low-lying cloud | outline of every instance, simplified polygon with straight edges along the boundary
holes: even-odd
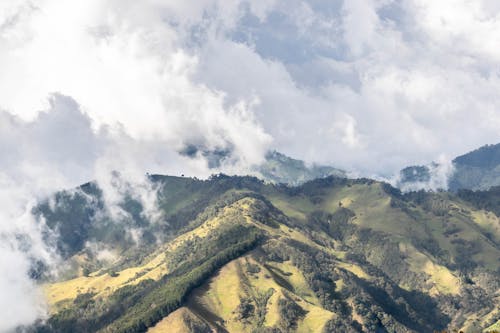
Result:
[[[38,220],[30,213],[37,202],[46,198],[55,191],[72,188],[90,180],[95,180],[103,193],[104,213],[118,221],[128,217],[121,207],[124,198],[129,197],[140,203],[143,208],[143,217],[152,223],[163,218],[157,209],[156,194],[158,189],[149,181],[146,171],[178,175],[184,174],[204,177],[212,173],[205,158],[197,155],[188,157],[178,153],[177,147],[182,147],[193,136],[214,147],[225,144],[207,138],[203,141],[203,133],[187,132],[187,137],[180,136],[174,140],[166,138],[148,137],[137,139],[128,134],[120,124],[115,127],[96,124],[71,97],[55,94],[49,97],[48,108],[37,114],[35,118],[26,120],[5,111],[1,112],[0,151],[2,155],[0,162],[0,196],[1,200],[0,227],[0,238],[2,242],[0,249],[0,292],[11,297],[2,297],[0,321],[0,331],[6,331],[23,324],[28,324],[46,315],[45,300],[30,275],[34,263],[41,261],[56,274],[60,259],[55,247],[44,236],[48,231],[42,220]],[[229,156],[232,160],[228,167],[233,168],[243,161],[234,156]],[[139,235],[141,230],[130,230],[131,237]],[[215,134],[214,138],[224,138]]]

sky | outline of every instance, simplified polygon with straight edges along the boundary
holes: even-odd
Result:
[[[36,288],[26,276],[31,257],[41,257],[50,262],[57,262],[57,255],[40,240],[39,224],[28,214],[34,202],[58,189],[73,187],[94,178],[104,183],[112,170],[119,170],[127,179],[140,184],[146,172],[204,177],[216,171],[244,174],[263,161],[266,152],[273,149],[308,162],[332,165],[364,176],[389,176],[408,165],[447,160],[485,144],[500,143],[500,2],[493,0],[351,0],[347,1],[293,0],[197,0],[85,0],[0,0],[0,239],[0,294],[19,298],[15,307],[0,297],[0,332],[43,316],[44,308]],[[227,156],[218,170],[210,169],[205,157],[222,152]],[[13,236],[28,234],[33,245],[27,251]],[[186,154],[188,147],[197,147],[197,154]]]

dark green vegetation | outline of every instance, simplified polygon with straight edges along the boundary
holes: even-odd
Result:
[[[134,286],[128,286],[120,289],[107,299],[93,300],[92,295],[84,294],[77,297],[74,302],[74,306],[60,312],[49,319],[47,327],[40,330],[71,332],[91,332],[105,328],[109,331],[126,332],[143,332],[167,315],[181,306],[189,292],[200,285],[225,264],[255,247],[259,240],[261,234],[253,228],[236,224],[215,230],[203,242],[197,239],[182,246],[176,254],[184,254],[184,260],[176,262],[175,269],[158,281],[146,280]],[[192,248],[198,249],[193,253]]]
[[[498,216],[500,216],[500,186],[496,186],[487,191],[460,190],[457,195],[462,199],[467,201],[474,205],[478,209],[482,209],[493,212]]]
[[[85,275],[90,277],[72,280],[80,292],[54,305],[54,311],[47,322],[32,329],[39,332],[144,332],[177,309],[186,309],[206,331],[206,325],[218,331],[267,332],[319,331],[328,332],[431,332],[435,330],[462,329],[466,332],[481,332],[499,320],[500,260],[499,189],[480,192],[463,191],[456,195],[445,192],[416,192],[405,194],[386,184],[367,179],[351,180],[333,177],[314,180],[297,187],[266,184],[255,178],[218,175],[206,180],[151,175],[150,180],[158,190],[158,204],[162,217],[153,222],[148,219],[138,201],[126,196],[123,203],[125,214],[120,221],[113,220],[106,211],[101,192],[95,184],[86,184],[76,191],[57,193],[51,203],[43,203],[34,211],[40,216],[44,216],[49,227],[59,232],[57,243],[60,251],[74,267],[64,279]],[[88,243],[111,246],[119,258],[111,262],[100,261],[89,248]],[[134,283],[115,284],[116,288],[99,289],[101,279],[111,285],[135,267],[145,267],[130,278]],[[160,264],[167,268],[161,276],[142,278]],[[52,291],[67,291],[73,284],[51,283]],[[129,229],[139,230],[139,243],[130,236]],[[228,288],[240,288],[241,294],[225,293]],[[156,256],[164,254],[159,264],[149,265]],[[85,289],[87,281],[95,281],[94,289]],[[205,300],[219,299],[221,304]],[[84,254],[87,260],[78,260]]]
[[[500,185],[500,144],[488,145],[482,147],[467,154],[457,157],[453,162],[456,170],[449,182],[449,186],[451,190],[466,189],[478,189],[485,190],[492,186],[496,186]]]

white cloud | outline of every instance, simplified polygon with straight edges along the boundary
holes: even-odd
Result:
[[[194,84],[188,79],[198,63],[197,56],[184,51],[180,39],[191,28],[177,28],[163,21],[184,19],[187,25],[202,19],[204,6],[192,6],[182,5],[178,2],[147,2],[139,6],[133,2],[120,3],[120,11],[115,10],[117,3],[111,2],[104,4],[100,1],[87,1],[76,4],[67,1],[47,0],[7,30],[22,31],[26,38],[11,38],[4,32],[5,46],[0,47],[0,58],[2,65],[2,75],[0,81],[0,103],[0,107],[25,119],[33,119],[39,111],[45,109],[47,95],[56,92],[72,97],[97,126],[104,125],[115,126],[119,123],[127,134],[136,139],[149,139],[164,140],[174,149],[180,149],[186,140],[201,140],[209,142],[211,146],[225,146],[230,142],[240,149],[248,148],[239,133],[253,136],[254,147],[263,153],[263,147],[269,140],[241,108],[244,104],[240,100],[233,105],[224,105],[224,95],[220,92],[211,90],[200,84]],[[233,17],[233,11],[224,6],[218,6],[223,10],[224,17]],[[251,154],[257,159],[249,162],[258,162],[261,157]],[[207,1],[207,6],[216,6],[211,2]]]
[[[30,323],[38,318],[43,318],[46,314],[45,302],[41,292],[35,285],[29,276],[30,271],[34,262],[41,260],[51,267],[58,259],[57,255],[42,236],[43,224],[36,223],[31,213],[31,208],[34,203],[30,187],[15,181],[2,172],[0,176],[0,198],[1,202],[0,217],[0,292],[2,296],[0,300],[0,332],[6,332],[19,325]]]
[[[450,1],[429,2],[421,1],[347,1],[322,4],[310,1],[300,17],[293,8],[302,8],[295,2],[278,2],[265,19],[257,22],[247,19],[234,29],[231,40],[224,34],[212,36],[199,50],[200,63],[195,79],[227,93],[230,98],[243,98],[249,94],[257,96],[261,102],[255,110],[256,118],[274,139],[274,147],[298,157],[318,162],[329,163],[365,174],[392,174],[407,165],[437,160],[443,152],[452,157],[484,144],[499,142],[500,119],[498,89],[498,60],[494,54],[498,49],[489,47],[496,39],[498,7],[488,7],[490,11],[486,16],[486,3]],[[430,15],[452,16],[453,26],[451,33],[439,25],[430,25],[423,18]],[[455,7],[450,12],[440,6]]]
[[[108,125],[113,132],[118,122],[124,132],[135,140],[162,140],[173,149],[181,149],[185,143],[204,143],[206,149],[234,149],[235,154],[246,159],[242,164],[258,162],[271,141],[266,132],[274,138],[274,147],[299,157],[365,172],[390,173],[407,164],[436,159],[443,152],[453,155],[498,139],[498,80],[496,47],[498,7],[491,2],[443,1],[339,1],[323,4],[316,2],[234,2],[204,1],[193,4],[171,1],[121,2],[117,12],[117,2],[88,1],[75,6],[57,0],[46,0],[35,7],[18,0],[4,10],[1,38],[6,42],[0,55],[4,68],[0,86],[0,106],[24,119],[32,119],[47,106],[45,97],[53,91],[73,97],[96,126]],[[351,119],[342,131],[330,129],[342,125],[342,119]],[[346,130],[353,134],[347,141]]]
[[[422,179],[411,181],[408,178],[409,175],[396,174],[392,179],[386,180],[394,186],[400,188],[403,192],[418,191],[422,190],[431,191],[435,191],[447,189],[449,180],[455,170],[454,166],[451,159],[444,155],[441,155],[436,162],[431,163],[423,167],[428,170],[428,177],[423,175]],[[418,178],[418,171],[414,169],[410,172],[414,173],[411,176]],[[417,167],[422,169],[422,166]]]

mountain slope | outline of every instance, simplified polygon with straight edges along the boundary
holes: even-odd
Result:
[[[487,145],[464,155],[458,157],[453,160],[455,171],[449,182],[449,186],[451,190],[465,189],[482,190],[486,190],[493,186],[500,186],[500,144],[494,145]]]
[[[346,173],[342,170],[329,166],[313,165],[308,167],[303,161],[291,158],[285,155],[275,151],[267,153],[265,162],[257,168],[257,172],[261,178],[267,181],[279,184],[280,183],[291,185],[299,185],[308,181],[319,178],[324,178],[329,176],[346,177]]]
[[[397,187],[404,189],[426,188],[430,185],[438,186],[442,188],[447,188],[452,191],[455,192],[461,189],[478,190],[487,190],[491,187],[500,185],[500,144],[494,145],[486,145],[475,150],[455,158],[452,162],[453,170],[448,174],[443,174],[443,172],[447,172],[446,167],[437,163],[432,163],[428,165],[414,166],[410,166],[400,171],[400,179]]]
[[[231,177],[220,175],[205,181],[152,175],[151,180],[159,186],[158,198],[164,219],[154,222],[124,221],[144,234],[150,233],[155,237],[142,237],[140,246],[129,243],[126,232],[110,241],[109,230],[102,228],[103,214],[82,214],[89,203],[64,194],[57,194],[56,204],[42,204],[38,210],[56,226],[66,222],[53,220],[75,213],[77,223],[86,225],[89,232],[79,238],[68,233],[70,241],[60,238],[61,247],[73,266],[62,281],[46,281],[45,289],[52,311],[49,321],[32,329],[41,332],[162,332],[173,326],[180,332],[207,332],[213,330],[223,332],[428,332],[445,329],[462,329],[466,332],[476,332],[493,326],[500,318],[500,223],[494,206],[480,207],[472,196],[419,192],[404,194],[386,184],[366,179],[352,180],[331,177],[312,181],[298,187],[266,184],[252,177]],[[111,261],[98,261],[88,246],[79,246],[90,243],[110,245],[115,255]],[[92,202],[100,202],[98,190],[89,195]]]

